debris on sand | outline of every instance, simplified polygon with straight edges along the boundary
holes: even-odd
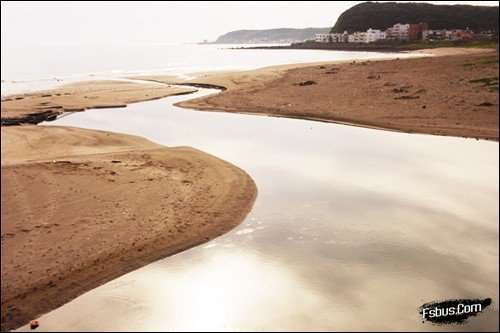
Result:
[[[334,67],[329,70],[324,73],[326,74],[336,74],[338,73],[340,69],[336,67]]]
[[[305,81],[294,84],[300,86],[305,86],[316,85],[317,83],[317,82],[310,80],[306,81]]]
[[[410,86],[402,86],[399,88],[395,88],[391,91],[394,93],[408,93],[410,88],[412,87]]]
[[[33,330],[39,327],[39,322],[36,320],[32,320],[30,323],[30,329]]]
[[[418,99],[421,97],[419,96],[415,96],[406,95],[402,96],[393,98],[396,100],[407,100]]]
[[[476,106],[483,107],[489,107],[494,106],[494,104],[489,102],[484,102],[479,104]]]

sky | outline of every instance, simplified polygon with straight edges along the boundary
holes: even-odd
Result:
[[[306,27],[331,27],[341,13],[360,1],[265,1],[209,1],[119,2],[93,1],[79,2],[45,2],[1,1],[1,38],[2,48],[26,45],[54,45],[74,44],[105,45],[110,43],[121,44],[125,43],[130,44],[197,42],[204,40],[214,40],[220,35],[233,30],[244,29],[261,29],[285,27],[301,28]],[[413,1],[418,2],[489,5],[498,6],[498,1]]]

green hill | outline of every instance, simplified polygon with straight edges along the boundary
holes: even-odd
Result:
[[[424,3],[396,3],[392,2],[388,3],[366,2],[357,5],[344,12],[339,18],[331,32],[342,32],[346,30],[350,32],[357,31],[365,31],[369,28],[381,29],[385,29],[396,23],[415,23],[424,22],[428,23],[430,29],[464,29],[468,27],[476,32],[490,30],[498,32],[499,16],[499,7],[460,5],[436,5]]]

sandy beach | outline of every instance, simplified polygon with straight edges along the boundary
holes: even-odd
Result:
[[[364,331],[498,331],[499,221],[499,1],[337,2],[196,2],[57,2],[2,1],[2,45],[0,107],[1,184],[0,241],[0,331],[5,332],[87,332]]]
[[[53,89],[22,94],[11,95],[2,99],[1,110],[2,125],[16,125],[22,123],[36,124],[45,120],[50,120],[65,112],[78,112],[90,109],[117,107],[126,107],[127,104],[157,99],[175,95],[186,94],[196,91],[196,89],[152,82],[146,82],[126,80],[99,80],[94,81],[85,81],[68,84]]]
[[[2,329],[12,329],[112,279],[159,259],[204,242],[222,234],[239,224],[250,210],[256,195],[256,185],[245,172],[226,162],[191,148],[167,148],[135,136],[73,128],[27,126],[2,126]],[[131,103],[194,92],[197,88],[175,84],[197,84],[226,88],[222,93],[179,103],[184,107],[210,111],[221,111],[318,120],[399,131],[498,140],[498,53],[489,50],[432,50],[434,57],[428,57],[428,51],[420,51],[422,58],[340,63],[323,63],[277,66],[248,71],[201,73],[189,80],[168,76],[139,76],[132,80],[88,81],[63,86],[51,90],[5,97],[2,101],[2,125],[36,124],[67,112],[77,112],[96,108],[123,107]]]
[[[251,208],[256,195],[256,185],[246,173],[233,165],[197,150],[189,148],[167,148],[138,137],[119,134],[73,128],[34,126],[2,127],[2,197],[1,263],[2,295],[2,330],[15,328],[112,279],[159,259],[207,241],[226,232],[240,223]]]
[[[435,49],[415,51],[419,58],[341,63],[304,64],[297,66],[280,66],[242,72],[202,74],[190,81],[224,86],[228,89],[217,95],[183,102],[179,106],[202,110],[247,113],[325,121],[413,133],[455,136],[498,140],[498,53],[492,50],[476,49]],[[140,77],[146,80],[171,83],[170,78],[154,77]]]

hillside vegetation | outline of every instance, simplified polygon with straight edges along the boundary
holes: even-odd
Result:
[[[415,23],[424,22],[428,23],[430,29],[462,29],[469,28],[476,32],[490,30],[498,32],[499,16],[499,7],[460,5],[436,5],[424,3],[386,3],[367,2],[357,5],[346,11],[340,16],[331,32],[356,31],[365,31],[369,28],[380,29],[385,29],[397,23]]]

